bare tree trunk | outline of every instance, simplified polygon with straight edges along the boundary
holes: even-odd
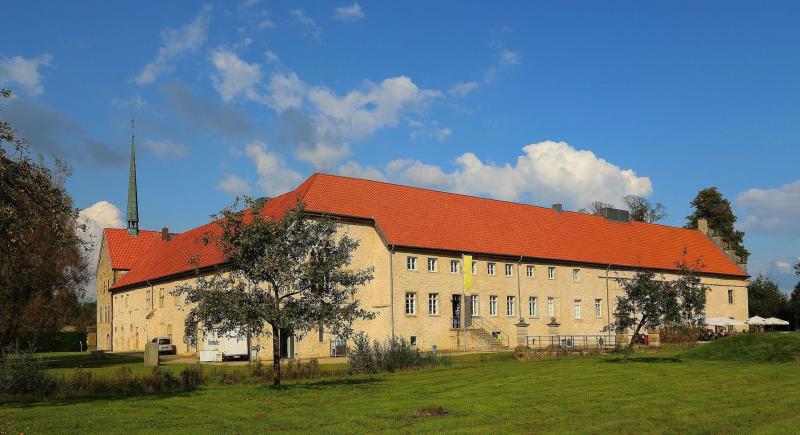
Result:
[[[273,386],[279,386],[281,381],[281,367],[280,363],[281,355],[281,349],[280,342],[281,344],[280,330],[277,326],[273,325],[272,327],[273,347]]]
[[[623,360],[627,360],[632,351],[632,350],[636,336],[638,335],[644,323],[645,319],[644,317],[641,322],[638,325],[633,335],[632,336],[628,346],[625,354]]]

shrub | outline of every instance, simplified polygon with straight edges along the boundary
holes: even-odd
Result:
[[[201,364],[197,363],[186,367],[180,372],[180,381],[182,389],[193,389],[200,385],[204,382]]]
[[[661,343],[695,343],[703,330],[703,328],[699,327],[684,325],[677,326],[662,328],[659,332],[659,338]]]
[[[314,379],[322,377],[323,374],[317,359],[312,359],[305,363],[298,359],[297,361],[290,359],[283,373],[283,377],[286,379]]]
[[[365,334],[361,333],[354,337],[354,347],[348,354],[349,372],[358,374],[373,373],[384,371],[393,372],[400,369],[418,369],[423,367],[452,364],[452,358],[436,356],[431,353],[424,354],[412,347],[409,341],[401,337],[388,338],[383,344],[376,340],[370,344],[370,340]]]
[[[0,393],[8,395],[29,394],[47,395],[57,389],[57,379],[48,372],[45,362],[40,359],[33,347],[22,349],[17,345],[7,347],[0,352]]]

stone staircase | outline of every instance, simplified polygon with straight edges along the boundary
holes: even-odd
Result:
[[[494,352],[507,351],[511,348],[507,345],[509,337],[505,337],[501,334],[499,338],[494,336],[492,333],[482,328],[467,328],[468,338],[468,349],[475,351]]]

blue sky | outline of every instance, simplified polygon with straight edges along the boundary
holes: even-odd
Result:
[[[639,194],[667,205],[669,225],[683,225],[692,198],[702,187],[717,186],[733,203],[752,253],[751,272],[766,272],[788,290],[796,281],[787,268],[800,258],[800,121],[800,26],[800,8],[796,2],[662,2],[657,4],[577,2],[488,3],[484,2],[276,2],[262,1],[222,3],[166,2],[18,2],[4,7],[9,17],[0,40],[0,84],[15,91],[17,98],[2,105],[3,115],[31,139],[35,150],[66,158],[75,170],[67,187],[96,227],[121,224],[125,204],[130,118],[136,118],[141,228],[182,231],[206,222],[209,215],[227,205],[238,192],[258,196],[284,192],[315,171],[347,174],[545,205],[558,201],[575,210],[595,199],[616,202],[626,193]]]

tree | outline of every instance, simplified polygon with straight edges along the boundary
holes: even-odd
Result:
[[[800,281],[798,281],[789,299],[789,305],[792,315],[793,313],[794,325],[795,329],[800,329]],[[795,266],[795,274],[800,277],[800,261]]]
[[[627,195],[622,198],[622,200],[630,213],[631,220],[641,222],[654,223],[663,219],[667,216],[666,211],[666,207],[661,203],[652,203],[643,197],[635,195]]]
[[[733,228],[737,218],[733,212],[729,201],[718,191],[716,187],[710,187],[700,191],[690,204],[694,208],[694,212],[687,217],[687,223],[685,227],[695,229],[698,227],[697,223],[699,219],[706,219],[709,225],[730,247],[743,262],[747,262],[750,253],[743,245],[744,232]]]
[[[205,242],[217,245],[224,255],[226,268],[209,276],[199,275],[194,283],[178,287],[173,295],[186,294],[186,303],[192,305],[185,322],[185,335],[191,344],[196,345],[200,328],[221,334],[244,333],[249,337],[272,336],[273,346],[274,385],[280,385],[281,334],[290,333],[299,337],[315,328],[324,328],[341,337],[348,337],[352,332],[352,322],[357,319],[372,319],[374,314],[363,309],[355,297],[357,289],[371,280],[373,269],[351,270],[347,268],[359,243],[344,234],[339,234],[340,225],[325,216],[310,217],[300,202],[279,218],[263,215],[255,200],[245,198],[246,211],[239,210],[239,200],[216,216],[220,233],[207,235]]]
[[[603,208],[612,208],[616,207],[612,204],[599,201],[593,201],[587,208],[583,208],[578,210],[579,213],[590,214],[595,215],[599,215]]]
[[[615,322],[607,327],[621,334],[628,330],[634,330],[623,360],[627,360],[632,350],[636,337],[643,327],[649,329],[682,325],[701,325],[706,301],[706,286],[702,285],[694,270],[681,263],[679,278],[673,281],[667,281],[663,277],[657,278],[653,271],[637,271],[631,279],[621,279],[622,295],[617,297],[617,303],[614,313]]]
[[[748,304],[750,317],[757,315],[765,318],[770,317],[781,317],[786,311],[788,302],[786,297],[780,290],[777,283],[763,275],[758,275],[756,279],[751,281],[747,286],[748,292]]]
[[[70,172],[66,164],[56,158],[53,170],[45,164],[42,157],[37,160],[32,159],[28,151],[28,145],[7,122],[0,120],[0,345],[4,346],[17,341],[30,341],[39,336],[55,332],[63,324],[65,304],[71,304],[83,294],[83,285],[87,276],[85,256],[86,248],[79,235],[85,228],[76,222],[78,212],[64,186],[64,181]],[[0,91],[0,98],[11,98],[11,92],[4,89]]]

